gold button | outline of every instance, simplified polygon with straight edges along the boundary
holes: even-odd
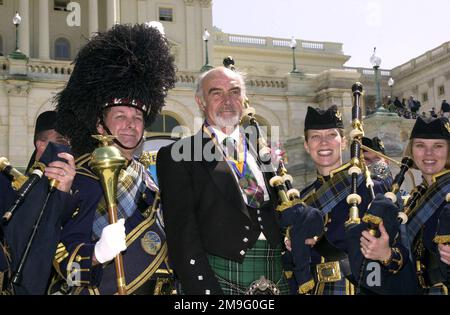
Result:
[[[82,259],[83,258],[79,255],[78,254],[75,258],[76,263],[77,262],[80,262]]]

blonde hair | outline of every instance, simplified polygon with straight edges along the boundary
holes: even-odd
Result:
[[[414,138],[409,140],[406,147],[405,148],[404,152],[404,156],[408,156],[412,158],[414,160],[412,152],[412,146]],[[450,169],[450,140],[442,139],[435,139],[438,140],[446,140],[448,149],[447,155],[447,159],[445,167],[445,169]],[[414,161],[413,168],[418,169]]]

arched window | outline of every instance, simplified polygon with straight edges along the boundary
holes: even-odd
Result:
[[[54,45],[55,56],[54,60],[69,60],[70,58],[70,43],[67,39],[63,38],[57,38]]]
[[[180,127],[180,124],[176,118],[171,115],[167,113],[162,113],[162,114],[157,116],[157,117],[153,123],[150,127],[146,129],[146,136],[165,135],[171,135],[174,128],[179,127]],[[182,136],[178,134],[177,136]]]

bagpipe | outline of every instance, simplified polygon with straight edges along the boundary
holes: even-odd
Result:
[[[5,242],[10,260],[11,272],[12,276],[9,280],[9,290],[15,294],[44,294],[51,271],[52,261],[59,238],[61,227],[61,220],[65,204],[62,200],[60,195],[55,196],[55,192],[59,183],[55,180],[50,180],[43,175],[46,165],[58,159],[57,154],[61,152],[71,152],[68,147],[49,142],[39,161],[34,163],[29,172],[29,176],[25,176],[9,164],[7,158],[0,158],[0,170],[10,179],[13,190],[8,192],[13,198],[3,215],[2,219]]]
[[[309,292],[312,287],[311,276],[309,270],[309,250],[304,243],[304,239],[313,237],[322,234],[323,230],[323,219],[319,211],[306,205],[300,197],[299,191],[293,187],[293,177],[287,173],[283,160],[281,158],[277,168],[273,165],[271,150],[256,118],[256,111],[254,107],[251,107],[249,99],[246,96],[243,103],[243,116],[241,120],[241,124],[245,129],[246,133],[250,129],[249,135],[253,141],[249,141],[249,147],[254,152],[263,174],[269,184],[276,192],[278,199],[278,204],[276,210],[280,212],[282,226],[287,229],[287,234],[293,243],[293,255],[295,266],[294,273],[301,284],[298,292],[305,293]],[[224,59],[223,64],[226,68],[236,71],[234,64],[234,60],[230,56]]]

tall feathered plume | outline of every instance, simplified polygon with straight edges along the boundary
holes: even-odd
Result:
[[[164,100],[168,92],[175,84],[175,72],[174,59],[170,52],[170,48],[167,40],[163,34],[155,27],[143,24],[136,25],[116,25],[109,31],[97,34],[82,47],[74,61],[74,69],[66,87],[56,97],[58,115],[56,129],[70,139],[73,152],[78,156],[93,151],[96,146],[96,141],[90,136],[97,133],[96,124],[106,104],[116,99],[122,99],[135,100],[147,105],[145,116],[146,127],[151,124],[164,105]]]

